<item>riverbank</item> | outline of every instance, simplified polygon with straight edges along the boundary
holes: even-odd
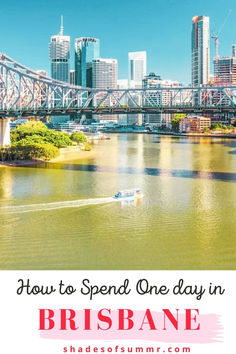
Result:
[[[58,157],[48,161],[46,162],[50,163],[59,162],[63,162],[71,160],[80,160],[91,159],[95,158],[98,154],[98,152],[94,150],[88,151],[84,151],[79,148],[81,147],[76,146],[75,147],[61,148],[60,150],[60,154]],[[14,161],[10,161],[0,162],[0,167],[19,167],[36,165],[45,163],[45,161],[41,160],[12,160]]]
[[[64,148],[60,149],[60,155],[57,157],[49,161],[50,162],[62,162],[72,160],[76,160],[91,159],[95,158],[98,154],[98,151],[94,150],[94,149],[90,151],[86,151],[82,150],[78,147],[67,147],[69,148]]]
[[[112,134],[140,134],[159,135],[171,136],[182,137],[203,137],[210,138],[208,137],[215,138],[223,138],[236,139],[236,134],[214,134],[196,133],[178,133],[172,132],[152,131],[139,131],[141,130],[133,131],[130,130],[128,131],[120,130],[122,131],[116,130],[106,130],[107,133]]]

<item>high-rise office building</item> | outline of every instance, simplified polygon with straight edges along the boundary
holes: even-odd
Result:
[[[230,85],[235,85],[236,83],[236,57],[220,57],[218,58],[214,58],[213,62],[214,64],[214,84],[216,84],[221,86]]]
[[[135,52],[129,52],[128,55],[128,65],[129,83],[129,87],[132,88],[142,88],[142,81],[145,76],[146,76],[147,72],[147,58],[146,51],[139,51]],[[127,116],[128,122],[129,125],[133,125],[136,124],[141,125],[142,123],[143,115],[141,114],[132,114],[134,115],[129,115]],[[138,94],[133,96],[135,100],[138,104],[141,104],[141,95]],[[128,105],[132,104],[132,102],[128,100]]]
[[[209,16],[195,16],[192,20],[192,48],[191,46],[192,52],[192,86],[199,86],[208,84],[209,80],[210,72],[210,43]]]
[[[83,37],[75,39],[75,83],[80,86],[87,87],[92,87],[92,61],[100,57],[100,43],[99,39],[88,37]]]
[[[153,89],[162,87],[161,86],[161,77],[156,75],[154,74],[156,73],[150,73],[149,75],[145,76],[143,80],[142,81],[142,86],[144,89],[149,88],[147,89],[153,88]],[[161,105],[162,101],[162,97],[161,93],[154,91],[150,91],[148,95],[148,97],[143,98],[143,104],[144,106],[148,106],[150,104]],[[161,113],[157,113],[155,114],[144,114],[143,120],[145,124],[154,125],[160,126],[162,122],[162,115]]]
[[[92,65],[92,88],[109,89],[113,89],[117,88],[117,60],[115,59],[104,59],[100,58],[100,59],[93,60]]]
[[[65,36],[63,33],[63,18],[61,18],[61,26],[60,33],[57,35],[51,36],[51,40],[49,46],[49,53],[51,64],[51,77],[54,79],[66,82],[69,82],[70,78],[69,74],[70,70],[70,36]]]
[[[214,84],[221,86],[230,85],[236,85],[236,47],[234,44],[232,47],[232,56],[226,57],[216,57],[213,59],[214,67]]]
[[[101,58],[99,59],[93,60],[92,65],[92,87],[100,89],[117,89],[117,74],[118,70],[117,65],[117,59],[107,59]],[[116,101],[110,96],[109,98],[105,98],[106,95],[105,91],[97,94],[92,103],[96,106],[101,101],[103,106],[116,104]],[[100,120],[104,119],[112,121],[117,121],[117,115],[107,115],[102,117],[94,116]]]
[[[178,87],[181,85],[177,81],[167,80],[162,80],[160,76],[155,75],[154,73],[151,73],[143,79],[143,88],[153,89],[153,91],[149,91],[147,96],[144,96],[143,101],[143,105],[146,106],[152,105],[157,106],[162,106],[162,105],[166,106],[171,105],[171,100],[176,95],[174,91],[167,89],[170,88]],[[159,126],[163,124],[168,127],[172,126],[171,125],[171,121],[172,115],[170,114],[156,113],[158,114],[144,114],[144,123],[151,125],[155,125]],[[160,88],[164,89],[160,91],[154,89],[157,89]],[[177,101],[179,98],[177,95],[175,98]]]
[[[61,26],[60,31],[58,35],[51,36],[51,39],[49,45],[49,58],[51,62],[51,76],[53,79],[65,82],[70,82],[70,36],[65,36],[63,33],[64,30],[63,25],[63,18],[61,15]],[[69,116],[61,116],[63,117],[51,116],[51,122],[66,121],[69,119]],[[57,95],[55,95],[53,99],[57,100]]]
[[[142,86],[142,81],[145,76],[146,76],[147,72],[147,58],[146,51],[139,51],[137,52],[129,52],[128,55],[128,62],[129,80],[129,84],[130,88],[141,88]]]

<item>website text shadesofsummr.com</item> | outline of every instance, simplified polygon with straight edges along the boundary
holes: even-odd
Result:
[[[85,347],[80,347],[72,346],[73,345],[69,346],[63,347],[63,353],[189,353],[191,352],[191,348],[186,346],[182,346],[156,347],[150,347],[152,346],[147,347],[141,346],[137,347],[131,346],[119,346],[119,345],[107,347],[98,347],[94,346],[94,347],[89,346]]]

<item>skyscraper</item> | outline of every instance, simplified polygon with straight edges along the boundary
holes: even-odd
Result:
[[[117,88],[117,60],[115,59],[104,59],[100,58],[100,59],[93,60],[92,65],[92,86],[93,88],[106,89],[113,89]]]
[[[60,33],[57,35],[51,36],[51,40],[49,46],[49,55],[51,63],[51,77],[54,79],[66,82],[70,82],[70,74],[69,76],[70,70],[70,36],[64,36],[63,33],[63,17],[61,17],[61,26]]]
[[[213,59],[214,69],[214,84],[221,86],[234,85],[236,85],[236,47],[234,44],[232,47],[232,56],[226,57],[222,57],[218,56]]]
[[[209,24],[209,16],[195,16],[192,20],[192,41],[191,39],[192,45],[192,85],[195,86],[205,85],[209,83],[210,69],[210,47]]]
[[[154,105],[159,106],[164,105],[165,106],[171,105],[171,101],[176,92],[167,89],[172,87],[179,87],[179,83],[177,81],[167,80],[162,80],[160,76],[155,75],[154,73],[151,73],[143,79],[143,88],[149,88],[149,89],[153,88],[154,90],[148,92],[147,96],[143,98],[143,105],[145,106]],[[171,123],[171,119],[172,115],[170,114],[157,113],[155,114],[144,114],[144,122],[150,125],[155,125],[159,126],[163,124],[170,128]],[[159,88],[163,88],[163,91],[155,91]],[[178,96],[175,96],[176,100],[178,99]],[[167,90],[164,90],[165,87]]]
[[[117,59],[99,59],[93,60],[92,65],[92,87],[100,89],[117,89]],[[105,99],[106,93],[102,92],[97,94],[92,103],[96,106],[101,101],[103,106],[112,105],[116,103],[114,99],[110,97]],[[106,117],[98,117],[94,116],[96,120],[96,118],[110,120],[117,120],[117,115],[106,115]]]
[[[141,88],[142,86],[142,82],[143,78],[147,75],[146,51],[140,51],[136,52],[129,52],[128,55],[129,82],[129,86],[132,88]]]
[[[88,37],[83,37],[75,39],[75,83],[80,86],[87,87],[92,87],[92,61],[100,57],[100,43],[99,39]]]

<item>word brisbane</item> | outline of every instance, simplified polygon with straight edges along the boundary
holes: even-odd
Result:
[[[108,308],[104,308],[99,310],[83,309],[84,310],[64,309],[59,309],[55,310],[51,309],[39,309],[39,330],[44,331],[58,330],[63,331],[78,331],[76,330],[88,331],[92,330],[99,331],[104,331],[115,330],[122,331],[139,330],[141,331],[146,330],[163,330],[165,331],[169,329],[192,331],[200,331],[200,320],[199,309],[184,309],[182,314],[179,313],[179,309],[172,310],[168,309],[163,309],[159,312],[153,311],[149,309],[138,311],[130,309],[120,309],[112,310]]]

